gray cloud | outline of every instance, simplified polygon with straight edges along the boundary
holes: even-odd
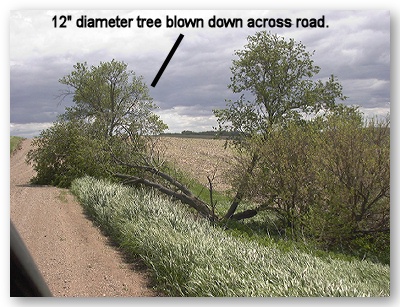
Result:
[[[202,17],[205,21],[212,16],[233,18],[240,17],[245,21],[250,17],[264,18],[283,17],[291,18],[304,17],[320,17],[324,15],[329,28],[318,29],[284,28],[250,29],[246,27],[235,29],[211,29],[207,27],[200,29],[136,29],[77,29],[73,27],[66,29],[53,29],[48,24],[52,17],[60,12],[30,11],[15,11],[10,18],[10,122],[14,124],[47,123],[54,121],[57,115],[64,112],[64,107],[71,104],[71,98],[60,103],[56,97],[64,87],[57,80],[72,71],[74,63],[87,61],[91,65],[98,65],[100,61],[120,60],[128,63],[128,68],[143,76],[150,89],[151,95],[160,107],[157,113],[177,131],[186,129],[195,130],[204,129],[204,125],[213,122],[212,109],[225,107],[225,99],[235,98],[228,89],[230,70],[235,50],[243,48],[247,36],[261,30],[267,30],[287,38],[292,38],[303,43],[309,51],[315,50],[313,61],[322,68],[318,78],[326,78],[331,74],[336,75],[343,86],[345,95],[349,96],[347,103],[360,105],[372,115],[375,108],[377,113],[390,108],[390,11],[336,11],[133,11],[129,12],[91,11],[71,11],[72,16],[121,16],[134,18],[138,15],[165,18],[166,14],[184,17]],[[184,39],[155,88],[149,86],[180,32],[185,35]]]

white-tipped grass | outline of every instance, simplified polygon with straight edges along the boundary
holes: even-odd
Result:
[[[388,266],[362,261],[347,261],[325,258],[319,258],[297,250],[284,252],[272,244],[268,247],[261,246],[255,242],[240,240],[228,235],[221,229],[202,219],[196,219],[181,205],[152,192],[125,187],[86,177],[73,182],[72,189],[86,210],[99,225],[106,231],[129,253],[140,256],[152,271],[158,288],[170,296],[215,296],[219,297],[234,296],[248,297],[273,296],[390,296],[390,270]]]

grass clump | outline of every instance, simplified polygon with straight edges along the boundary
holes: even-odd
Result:
[[[14,136],[10,136],[10,155],[16,150],[20,149],[21,145],[21,142],[25,139],[22,137]]]
[[[130,254],[140,256],[152,271],[159,290],[170,296],[205,296],[226,297],[230,296],[249,297],[282,296],[390,296],[390,268],[384,265],[371,263],[367,261],[343,261],[331,258],[320,258],[296,249],[283,251],[272,242],[269,246],[262,246],[256,242],[240,240],[228,234],[221,228],[213,225],[202,219],[194,219],[192,214],[178,203],[147,190],[128,188],[87,177],[73,181],[71,189],[93,220]]]

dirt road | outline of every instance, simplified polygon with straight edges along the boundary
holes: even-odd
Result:
[[[83,297],[109,297],[122,296],[126,297],[149,296],[158,296],[149,286],[148,274],[139,265],[125,262],[121,252],[109,242],[93,224],[85,216],[81,207],[67,190],[48,186],[35,186],[29,185],[29,180],[34,174],[34,170],[25,163],[25,157],[30,147],[30,140],[24,140],[21,148],[10,159],[10,214],[11,220],[24,241],[45,280],[54,296]]]

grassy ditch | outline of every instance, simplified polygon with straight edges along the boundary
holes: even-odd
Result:
[[[355,260],[344,261],[327,257],[319,258],[294,248],[284,252],[272,242],[269,246],[263,246],[253,241],[240,240],[228,234],[224,230],[201,219],[194,219],[192,214],[180,205],[150,191],[129,188],[86,177],[74,181],[71,188],[87,212],[98,225],[131,255],[140,256],[152,271],[158,288],[169,296],[214,296],[218,297],[237,296],[241,297],[278,296],[390,296],[390,266]]]

